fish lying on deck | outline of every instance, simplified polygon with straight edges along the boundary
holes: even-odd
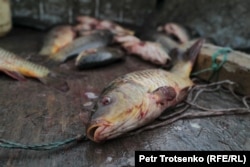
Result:
[[[25,76],[27,77],[36,78],[46,85],[54,86],[58,89],[62,91],[66,91],[69,89],[67,84],[63,81],[59,80],[59,78],[56,78],[56,74],[51,71],[47,68],[43,66],[36,64],[19,57],[13,53],[8,51],[1,48],[0,49],[0,71],[4,72],[5,73],[11,77],[20,81],[24,81],[26,80]]]
[[[102,92],[94,108],[95,112],[94,112],[86,129],[88,138],[89,138],[95,142],[102,142],[124,134],[125,133],[143,126],[151,122],[161,115],[164,110],[177,104],[185,99],[189,89],[194,84],[189,77],[193,65],[203,43],[203,40],[198,40],[194,45],[189,48],[186,52],[178,55],[179,61],[170,72],[160,69],[152,69],[134,72],[120,77],[111,82]]]
[[[57,53],[59,50],[73,41],[76,35],[75,31],[73,29],[70,25],[65,25],[61,26],[58,26],[52,29],[46,36],[44,40],[44,44],[39,53],[41,55],[51,56]]]
[[[118,48],[104,47],[103,48],[91,49],[83,52],[79,54],[77,58],[76,57],[75,66],[79,69],[86,69],[104,66],[108,65],[113,63],[124,59],[125,57],[124,53],[119,49]]]
[[[136,55],[147,61],[149,61],[155,64],[160,65],[167,65],[170,61],[171,59],[168,54],[164,49],[162,45],[158,43],[154,42],[146,41],[142,41],[136,37],[131,35],[127,35],[123,36],[116,36],[114,39],[115,42],[121,43],[121,45],[128,53]]]
[[[24,76],[30,77],[37,78],[43,82],[43,83],[47,82],[45,78],[52,72],[44,66],[38,65],[23,59],[15,54],[1,48],[0,49],[0,70],[2,71],[13,78],[23,81],[25,78]]]
[[[85,50],[101,47],[107,46],[112,40],[112,36],[113,37],[110,31],[104,30],[98,30],[100,31],[96,31],[88,35],[80,37],[76,39],[68,45],[62,48],[59,52],[54,55],[50,56],[50,59],[54,60],[54,61],[62,63],[71,57],[75,56],[81,52]]]

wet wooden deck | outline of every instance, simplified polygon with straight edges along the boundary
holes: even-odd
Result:
[[[85,132],[85,127],[78,115],[83,112],[82,107],[88,100],[84,94],[87,92],[94,92],[98,95],[106,83],[107,84],[116,77],[129,72],[142,69],[155,68],[155,67],[132,56],[128,56],[125,62],[118,63],[107,67],[92,70],[78,71],[73,67],[73,62],[69,62],[61,67],[54,67],[54,70],[59,71],[65,74],[65,78],[69,84],[71,90],[65,93],[60,92],[55,89],[45,86],[38,81],[29,78],[26,82],[19,82],[12,79],[0,72],[0,138],[15,141],[26,144],[48,143],[76,136]],[[250,150],[250,115],[245,116],[234,115],[230,116],[226,116],[178,121],[170,125],[142,133],[135,136],[121,138],[112,140],[102,144],[97,144],[90,141],[75,144],[52,151],[45,151],[41,152],[37,151],[11,150],[0,148],[0,166],[19,166],[32,167],[56,166],[60,167],[77,166],[134,166],[134,154],[135,150]],[[0,47],[10,50],[23,56],[29,58],[30,53],[34,53],[39,50],[44,32],[21,28],[16,28],[7,36],[0,39]],[[199,103],[217,107],[230,107],[239,105],[235,99],[220,92],[215,92],[199,98]]]

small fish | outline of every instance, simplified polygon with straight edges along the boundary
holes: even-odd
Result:
[[[11,77],[20,81],[24,81],[26,80],[25,76],[27,77],[36,78],[46,85],[53,86],[58,89],[62,91],[67,91],[69,88],[66,82],[63,81],[58,78],[56,78],[57,76],[56,74],[45,67],[31,62],[19,57],[13,53],[1,48],[0,49],[0,71],[4,72],[5,73]]]
[[[122,46],[128,53],[137,55],[138,56],[145,60],[146,60],[158,65],[167,65],[170,61],[171,59],[167,52],[164,49],[161,44],[154,42],[146,41],[142,41],[134,36],[127,35],[125,36],[116,36],[114,40],[117,42],[121,43]]]
[[[189,77],[192,67],[204,41],[203,40],[199,40],[185,52],[179,55],[179,61],[170,72],[160,69],[152,69],[134,72],[117,78],[104,88],[95,105],[94,109],[95,111],[92,115],[89,123],[87,126],[86,131],[87,137],[95,142],[102,142],[122,135],[125,133],[143,126],[151,122],[161,115],[167,108],[174,106],[184,100],[188,92],[189,88],[195,85]]]
[[[95,48],[107,46],[110,42],[111,43],[113,37],[111,33],[109,31],[105,30],[98,30],[100,31],[96,31],[88,35],[80,37],[76,39],[68,45],[62,48],[59,52],[54,55],[50,56],[49,58],[57,62],[61,62],[60,63],[64,62],[68,59],[74,56],[75,56],[81,52],[86,50]]]
[[[51,72],[50,70],[43,66],[35,64],[15,55],[15,54],[1,48],[0,49],[0,71],[2,71],[13,78],[18,80],[20,81],[24,81],[25,79],[24,75],[25,76],[29,77],[38,78],[41,82],[46,83],[46,78]]]
[[[163,26],[160,26],[158,27],[158,31],[164,32],[168,35],[172,36],[177,39],[177,41],[181,44],[188,42],[190,39],[190,37],[186,29],[182,26],[176,23],[167,23]]]
[[[99,67],[111,64],[117,61],[123,60],[124,59],[124,55],[122,51],[120,49],[116,48],[104,47],[106,48],[102,48],[92,49],[88,50],[81,53],[80,53],[76,59],[75,64],[78,69],[86,69],[90,68]]]
[[[58,26],[54,28],[46,35],[43,46],[39,53],[40,55],[44,55],[49,56],[53,55],[59,51],[59,50],[73,41],[76,35],[75,31],[73,29],[70,25],[64,25],[62,26]]]

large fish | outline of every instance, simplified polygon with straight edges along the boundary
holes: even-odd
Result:
[[[110,31],[104,30],[98,30],[100,31],[96,31],[88,35],[80,37],[75,40],[68,45],[62,48],[59,52],[54,55],[50,56],[51,59],[56,61],[59,62],[63,62],[70,58],[70,57],[75,56],[81,52],[90,49],[97,48],[107,46],[112,40],[113,35],[112,34]]]
[[[194,62],[203,44],[203,40],[199,40],[185,52],[179,55],[179,61],[170,72],[160,69],[152,69],[130,73],[120,77],[111,82],[102,92],[94,107],[95,111],[92,116],[90,121],[86,129],[88,138],[96,142],[102,142],[106,140],[114,138],[132,130],[139,128],[151,122],[161,115],[165,109],[171,107],[184,100],[188,92],[189,88],[195,85],[189,77]]]
[[[5,73],[11,77],[20,81],[24,81],[26,80],[25,76],[27,77],[36,78],[46,85],[54,86],[56,88],[62,91],[67,91],[69,88],[65,81],[60,80],[56,74],[45,67],[26,60],[20,57],[19,57],[13,53],[1,48],[0,49],[0,71],[4,72]]]
[[[52,29],[45,37],[43,46],[38,54],[43,55],[49,56],[53,55],[59,51],[59,50],[73,41],[76,35],[75,31],[73,29],[70,25],[61,25],[63,26],[58,26]]]

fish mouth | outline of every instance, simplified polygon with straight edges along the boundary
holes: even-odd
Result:
[[[114,124],[106,121],[98,122],[100,121],[93,123],[92,123],[87,127],[87,131],[86,133],[88,138],[93,141],[97,143],[100,143],[118,136],[122,134],[126,131],[126,128],[123,127],[124,123],[118,124]]]
[[[95,125],[95,123],[90,125],[87,129],[87,134],[88,138],[95,142],[99,142],[98,143],[106,140],[108,136],[104,135],[107,134],[108,130],[111,125],[111,124],[105,121],[105,122],[96,123]]]

